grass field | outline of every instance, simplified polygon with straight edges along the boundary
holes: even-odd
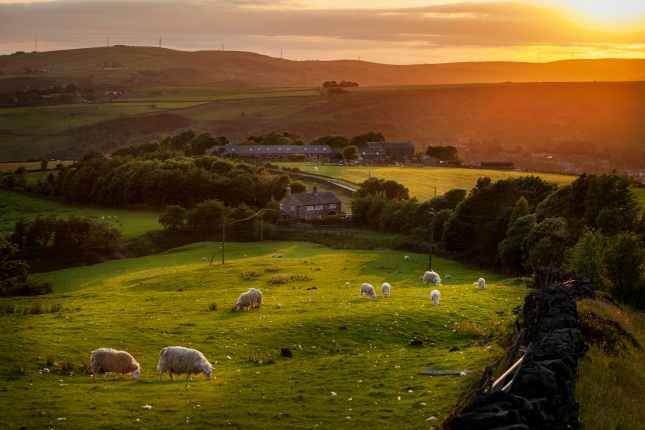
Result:
[[[15,222],[22,218],[29,219],[38,216],[54,215],[63,216],[77,215],[82,216],[109,217],[114,226],[119,229],[126,238],[132,238],[149,231],[162,228],[158,222],[159,213],[151,211],[83,207],[74,205],[69,205],[51,200],[5,190],[0,190],[0,234],[13,230]]]
[[[645,396],[645,349],[630,347],[618,354],[610,354],[604,351],[601,345],[592,345],[580,363],[578,373],[578,381],[576,389],[576,397],[580,404],[580,416],[582,427],[587,430],[641,430],[645,421],[645,410],[642,406],[642,400]],[[606,319],[617,322],[637,340],[641,346],[645,344],[645,313],[626,308],[621,309],[605,301],[584,300],[578,303],[578,312],[592,312]]]
[[[469,191],[475,186],[478,178],[488,176],[494,181],[511,177],[525,176],[530,173],[522,172],[458,168],[423,168],[401,167],[367,167],[363,166],[349,167],[330,165],[319,165],[311,163],[278,163],[285,167],[296,167],[305,172],[330,176],[355,183],[361,183],[371,176],[394,180],[408,187],[412,196],[422,200],[430,199],[436,195],[440,195],[452,189],[461,188]],[[564,175],[540,173],[534,173],[546,180],[561,185],[570,183],[576,177]]]
[[[197,427],[253,429],[278,428],[437,428],[470,384],[478,380],[482,369],[503,354],[501,347],[487,334],[501,331],[514,318],[511,310],[520,303],[527,289],[504,283],[499,276],[485,274],[491,287],[479,292],[471,283],[483,273],[437,258],[437,270],[453,275],[442,288],[442,304],[431,306],[428,289],[417,280],[426,262],[425,256],[413,254],[407,263],[399,251],[341,251],[304,243],[264,242],[260,244],[229,244],[229,260],[225,266],[203,263],[217,247],[213,243],[196,244],[159,255],[60,271],[40,276],[54,282],[54,295],[33,299],[0,299],[0,309],[63,306],[62,312],[0,315],[0,400],[5,428],[147,428],[174,428],[190,424]],[[190,383],[182,379],[159,382],[155,368],[160,348],[178,344],[201,349],[215,366],[215,380],[207,381],[201,375]],[[91,350],[102,345],[130,350],[142,364],[142,381],[132,381],[129,377],[92,380],[79,369]],[[263,307],[258,310],[234,314],[229,311],[237,296],[251,286],[264,291]],[[386,279],[393,284],[392,298],[373,301],[358,296],[359,282],[368,281],[378,285]],[[424,377],[417,373],[427,368],[471,371],[468,376]],[[276,285],[269,281],[298,275],[299,279]],[[290,348],[294,358],[281,358],[279,348]],[[421,348],[407,345],[413,337],[425,342]],[[219,309],[208,311],[214,302]]]
[[[13,172],[20,167],[24,167],[27,171],[34,170],[40,170],[41,165],[41,161],[27,161],[25,162],[4,162],[0,163],[0,173],[9,172]],[[62,164],[66,166],[72,164],[74,161],[64,160],[48,160],[48,167],[51,171],[58,163]]]
[[[200,103],[181,101],[150,102],[124,103],[108,103],[65,105],[34,107],[8,108],[3,109],[0,118],[0,129],[14,132],[18,134],[35,135],[55,135],[79,127],[94,124],[99,122],[124,116],[182,108],[192,106]]]

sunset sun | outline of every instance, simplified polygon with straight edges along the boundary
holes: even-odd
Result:
[[[563,1],[552,2],[560,5],[564,8],[580,15],[582,19],[598,24],[607,25],[620,25],[630,23],[642,22],[645,18],[645,3],[641,0],[616,0],[612,1],[568,0],[561,0]]]

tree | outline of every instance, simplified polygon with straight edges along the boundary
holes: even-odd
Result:
[[[214,146],[222,145],[226,143],[214,138],[208,133],[203,133],[196,137],[190,141],[190,149],[188,155],[204,155],[208,149]]]
[[[320,137],[310,143],[310,145],[326,145],[333,149],[337,151],[341,150],[350,144],[349,140],[343,136],[337,136],[333,135],[331,136],[326,136]]]
[[[383,134],[379,132],[370,131],[370,132],[363,134],[355,136],[351,139],[350,144],[359,147],[364,145],[369,142],[384,142],[385,138]]]
[[[18,259],[18,248],[4,238],[0,237],[0,295],[4,295],[22,286],[27,282],[29,270],[28,264],[23,260]]]
[[[409,190],[404,186],[392,180],[385,180],[377,178],[370,178],[362,183],[356,193],[356,197],[378,196],[382,196],[388,199],[394,199],[398,200],[405,199],[409,199]]]
[[[529,234],[526,241],[526,248],[528,252],[528,265],[535,271],[537,268],[550,266],[561,267],[564,257],[568,242],[569,236],[566,219],[561,217],[548,218],[534,225]]]
[[[536,209],[536,213],[540,219],[551,217],[563,217],[567,219],[570,231],[574,238],[578,238],[586,228],[598,230],[605,234],[614,234],[618,232],[633,230],[638,225],[639,207],[638,203],[630,188],[630,183],[628,179],[615,175],[590,176],[582,175],[572,183],[557,190],[540,203]]]
[[[645,307],[645,281],[643,278],[643,273],[645,262],[645,250],[642,243],[637,235],[633,233],[619,233],[610,240],[605,259],[606,268],[608,277],[613,284],[613,293],[621,300],[639,307]]]
[[[506,237],[511,214],[519,198],[523,196],[529,203],[529,207],[534,207],[554,190],[555,186],[544,181],[540,177],[527,176],[515,178],[504,179],[493,183],[489,178],[480,178],[476,186],[462,202],[455,208],[455,212],[445,227],[444,238],[444,244],[447,250],[477,263],[487,265],[493,265],[498,261],[499,243]]]
[[[455,209],[460,202],[464,200],[467,194],[466,190],[460,189],[453,189],[440,196],[433,198],[430,202],[433,209],[438,210],[451,209]]]
[[[304,183],[297,181],[293,181],[290,185],[292,193],[296,194],[306,192],[307,189]]]
[[[505,237],[499,245],[498,250],[499,256],[503,266],[511,272],[517,274],[522,273],[525,266],[525,262],[528,258],[526,246],[526,241],[536,222],[536,215],[526,215],[517,218],[510,224]]]
[[[457,148],[453,146],[429,146],[426,150],[426,154],[431,157],[445,162],[457,164],[462,163],[459,157]]]
[[[351,145],[346,147],[342,150],[343,158],[347,161],[352,161],[358,159],[359,152],[358,147],[354,145]]]
[[[222,224],[227,219],[227,209],[221,201],[217,200],[208,200],[198,204],[188,212],[187,223],[188,227],[194,232],[203,234],[205,238],[211,238],[215,237],[221,232]]]
[[[164,212],[159,218],[159,223],[167,230],[174,232],[180,231],[185,227],[187,219],[187,210],[181,206],[177,205],[171,205],[167,206]]]
[[[529,204],[527,199],[523,196],[517,200],[510,217],[509,225],[519,218],[525,216],[529,214]]]
[[[578,275],[586,277],[592,282],[595,288],[600,289],[606,284],[604,261],[607,243],[606,238],[599,232],[590,230],[586,230],[575,245],[568,251],[565,266],[566,269],[575,273]]]

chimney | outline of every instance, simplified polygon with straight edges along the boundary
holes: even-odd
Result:
[[[314,186],[313,188],[313,192],[314,194],[317,193],[318,189],[317,191],[317,186]]]

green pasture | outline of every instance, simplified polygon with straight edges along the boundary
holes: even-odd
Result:
[[[39,216],[55,215],[60,216],[93,216],[111,223],[122,232],[125,238],[132,238],[149,231],[162,228],[158,222],[159,213],[151,211],[86,207],[65,204],[57,201],[25,194],[0,189],[0,232],[5,233],[13,230],[16,221],[22,218],[29,219]]]
[[[430,305],[430,288],[421,284],[418,278],[425,268],[426,256],[412,254],[409,262],[400,251],[339,251],[307,243],[265,242],[228,245],[229,261],[223,266],[202,261],[218,249],[215,243],[201,243],[144,258],[116,261],[40,275],[54,283],[54,293],[45,297],[0,299],[0,396],[4,428],[110,429],[155,429],[184,427],[257,429],[276,428],[312,429],[397,428],[438,428],[463,393],[480,378],[481,371],[504,353],[497,341],[514,320],[512,309],[521,303],[527,289],[504,281],[501,277],[437,258],[435,267],[445,278],[440,306]],[[200,376],[189,382],[182,378],[160,382],[155,368],[160,348],[171,345],[184,345],[202,350],[215,367],[213,381]],[[142,364],[142,380],[134,381],[128,376],[91,379],[82,368],[91,350],[100,346],[129,350]],[[230,310],[239,294],[251,287],[262,289],[265,297],[261,309],[234,314]],[[418,373],[427,368],[467,371],[467,376],[425,377]],[[376,300],[359,297],[360,282],[372,282],[380,293]],[[379,285],[386,280],[392,284],[392,298],[382,298]],[[490,286],[480,291],[471,283],[483,274]],[[288,348],[294,357],[281,357],[280,348]],[[422,340],[422,347],[409,346],[411,339]]]

